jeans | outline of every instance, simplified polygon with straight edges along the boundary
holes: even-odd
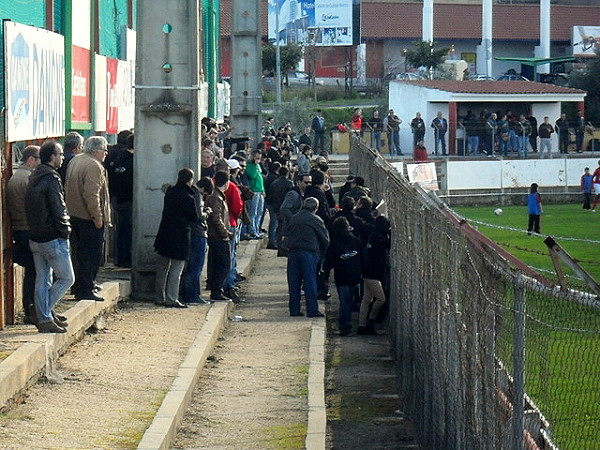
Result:
[[[315,153],[315,154],[319,154],[320,152],[324,152],[324,133],[319,133],[315,132],[313,142],[313,149]]]
[[[264,205],[264,192],[255,192],[250,202],[249,207],[250,227],[249,231],[251,235],[260,235],[260,226],[261,218],[263,213]]]
[[[306,302],[307,315],[311,316],[315,315],[319,312],[317,300],[317,266],[319,257],[313,253],[306,251],[293,251],[288,254],[287,271],[287,275],[289,294],[289,311],[291,315],[298,315],[301,311],[301,307],[300,303],[301,297],[301,287],[304,286]]]
[[[359,285],[336,285],[339,299],[339,317],[338,319],[340,332],[349,332],[352,328],[352,313],[354,301]]]
[[[529,140],[528,136],[517,136],[517,151],[519,158],[523,157],[526,159],[528,156],[528,150]]]
[[[73,283],[74,279],[73,267],[71,262],[69,241],[65,239],[60,238],[47,242],[38,242],[30,241],[30,247],[32,252],[35,265],[36,274],[35,287],[35,305],[39,323],[45,323],[53,320],[52,311],[54,307]],[[54,282],[52,282],[52,276],[54,273]]]
[[[70,238],[73,249],[72,257],[75,274],[75,280],[72,291],[76,298],[92,295],[95,279],[103,257],[104,231],[104,226],[98,230],[92,221],[74,217],[71,217],[72,232]]]
[[[471,154],[478,154],[479,152],[479,136],[467,136],[467,144],[468,152]]]
[[[207,243],[209,244],[208,258],[209,262],[208,267],[208,277],[211,293],[211,297],[222,293],[225,281],[230,272],[230,261],[231,257],[230,252],[230,240],[211,240]]]
[[[388,146],[390,155],[401,155],[402,153],[400,147],[400,138],[399,129],[398,131],[394,131],[388,132]]]
[[[371,147],[375,146],[376,150],[380,152],[381,144],[381,131],[372,131],[371,136]]]
[[[435,155],[438,155],[439,144],[440,145],[441,143],[442,155],[446,155],[446,148],[445,133],[443,134],[438,134],[436,131],[435,136],[435,142],[434,149]]]
[[[159,267],[156,274],[156,289],[157,303],[173,303],[178,301],[181,275],[185,265],[185,260],[172,259],[159,255]]]
[[[15,244],[15,251],[13,255],[13,261],[24,268],[24,275],[22,285],[22,298],[24,314],[29,317],[30,311],[30,307],[34,304],[35,292],[36,274],[35,265],[32,252],[30,248],[28,231],[14,231],[13,236]]]
[[[181,286],[181,301],[186,302],[196,302],[200,297],[200,277],[204,265],[207,243],[207,238],[200,236],[191,236],[190,255],[187,267],[182,275]]]
[[[277,231],[278,221],[277,213],[274,207],[270,205],[266,205],[269,213],[269,219],[268,236],[269,244],[276,245],[277,240],[276,229]]]
[[[119,226],[116,231],[116,238],[117,254],[115,258],[115,265],[122,267],[131,267],[132,230],[132,202],[126,202],[122,203],[117,203],[115,208],[118,219]]]
[[[241,225],[236,226],[230,226],[230,230],[232,233],[232,238],[229,242],[230,248],[230,269],[224,284],[225,289],[229,289],[234,288],[237,278],[237,251],[238,245],[240,241],[241,231]]]

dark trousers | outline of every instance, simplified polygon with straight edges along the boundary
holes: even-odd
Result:
[[[338,320],[339,324],[339,330],[342,332],[348,332],[352,330],[352,313],[355,300],[360,286],[358,285],[336,285],[339,299],[339,316]]]
[[[317,133],[315,132],[313,143],[313,150],[315,154],[319,154],[319,153],[324,151],[324,133]]]
[[[295,316],[301,312],[301,289],[303,285],[306,300],[307,316],[313,316],[319,312],[317,298],[317,283],[316,276],[319,257],[311,252],[305,251],[293,251],[288,254],[287,271],[287,277],[289,293],[289,313]]]
[[[591,192],[587,193],[588,192],[584,193],[584,198],[583,209],[587,209],[587,210],[591,209],[591,202],[592,194]]]
[[[92,221],[74,217],[71,217],[72,233],[71,231],[70,240],[72,248],[72,259],[75,276],[75,282],[72,287],[72,292],[76,298],[87,296],[92,294],[97,273],[102,261],[104,240],[104,226],[98,230]]]
[[[36,273],[33,255],[29,246],[29,231],[14,231],[13,236],[15,244],[15,251],[13,255],[13,261],[24,268],[24,275],[22,289],[22,295],[23,309],[26,316],[30,315],[30,306],[34,304],[35,286]]]
[[[208,243],[209,247],[208,256],[208,265],[207,265],[209,285],[211,291],[211,295],[217,295],[222,292],[225,281],[230,270],[230,245],[228,240],[209,240]]]
[[[569,135],[568,131],[563,133],[559,133],[559,149],[560,153],[568,153],[569,139]]]
[[[116,243],[117,251],[115,257],[115,265],[122,267],[131,267],[132,228],[132,202],[126,202],[122,203],[117,203],[115,210],[118,217],[119,228],[116,231]]]
[[[540,215],[538,214],[529,214],[528,226],[527,230],[529,234],[532,231],[536,233],[540,234]]]

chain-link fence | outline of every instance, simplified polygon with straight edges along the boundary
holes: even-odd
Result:
[[[454,214],[434,195],[412,185],[380,156],[353,138],[349,172],[364,177],[376,200],[384,199],[393,228],[390,275],[390,338],[397,363],[398,389],[424,449],[508,449],[531,448],[590,449],[600,447],[600,300],[582,291],[562,291],[496,245]]]

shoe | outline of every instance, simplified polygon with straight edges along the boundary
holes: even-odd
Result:
[[[342,330],[344,331],[340,331],[339,335],[343,337],[351,336],[352,334],[352,330]]]
[[[318,300],[326,301],[330,299],[331,295],[330,293],[320,293],[322,294],[318,294],[317,297]]]
[[[246,279],[247,278],[243,275],[239,273],[237,273],[236,277],[236,281],[245,281]]]
[[[312,315],[307,315],[307,317],[312,318],[325,317],[325,314],[321,312],[318,312]]]
[[[163,306],[170,308],[188,308],[188,306],[186,304],[182,303],[178,300],[174,300],[176,301],[169,302],[165,302],[164,301]]]
[[[55,323],[59,326],[65,328],[68,326],[68,322],[66,317],[61,315],[57,315],[56,313],[52,312],[52,315]]]
[[[247,234],[240,237],[241,242],[242,241],[246,241],[251,240],[251,235]]]
[[[212,295],[211,296],[210,301],[223,301],[228,302],[232,301],[232,299],[226,296],[221,293],[218,294]]]
[[[225,291],[225,296],[229,297],[234,303],[238,304],[243,302],[243,301],[239,296],[235,288],[230,288]]]
[[[302,317],[305,315],[301,312],[297,312],[299,313],[290,313],[290,316],[293,317]]]
[[[266,248],[269,249],[274,250],[278,250],[278,247],[274,244],[269,242]]]
[[[30,305],[29,306],[29,312],[28,316],[31,321],[31,324],[36,325],[37,325],[38,321],[37,312],[34,304]]]
[[[76,301],[77,300],[93,300],[97,302],[102,302],[106,300],[103,297],[99,296],[94,293],[88,293],[90,294],[86,294],[75,296]]]
[[[93,288],[93,292],[98,292],[102,290],[103,289],[102,285],[98,284],[99,283],[94,283]]]
[[[51,321],[47,322],[41,323],[37,325],[38,331],[41,333],[66,333],[67,330],[63,327],[59,326],[58,324],[53,321]]]
[[[33,318],[29,315],[25,315],[23,319],[23,322],[24,324],[35,325],[35,322]]]
[[[266,236],[263,234],[259,234],[257,235],[250,235],[250,240],[260,240],[264,238]]]

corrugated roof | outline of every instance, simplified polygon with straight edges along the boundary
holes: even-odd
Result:
[[[363,39],[420,39],[422,35],[422,3],[363,2],[362,6],[361,29]],[[434,38],[445,40],[480,40],[482,32],[481,23],[481,5],[473,4],[445,4],[434,4]],[[523,40],[534,41],[539,40],[539,5],[514,5],[494,4],[493,34],[494,40],[513,41]],[[600,6],[551,5],[551,40],[556,41],[570,41],[572,27],[577,25],[596,26],[600,23]],[[232,0],[221,0],[221,35],[230,35],[232,28]],[[267,0],[261,0],[261,24],[263,36],[268,34]]]
[[[572,88],[543,83],[523,81],[464,81],[442,80],[399,80],[394,82],[410,84],[455,93],[480,94],[578,94],[580,95],[586,92],[581,90]]]

